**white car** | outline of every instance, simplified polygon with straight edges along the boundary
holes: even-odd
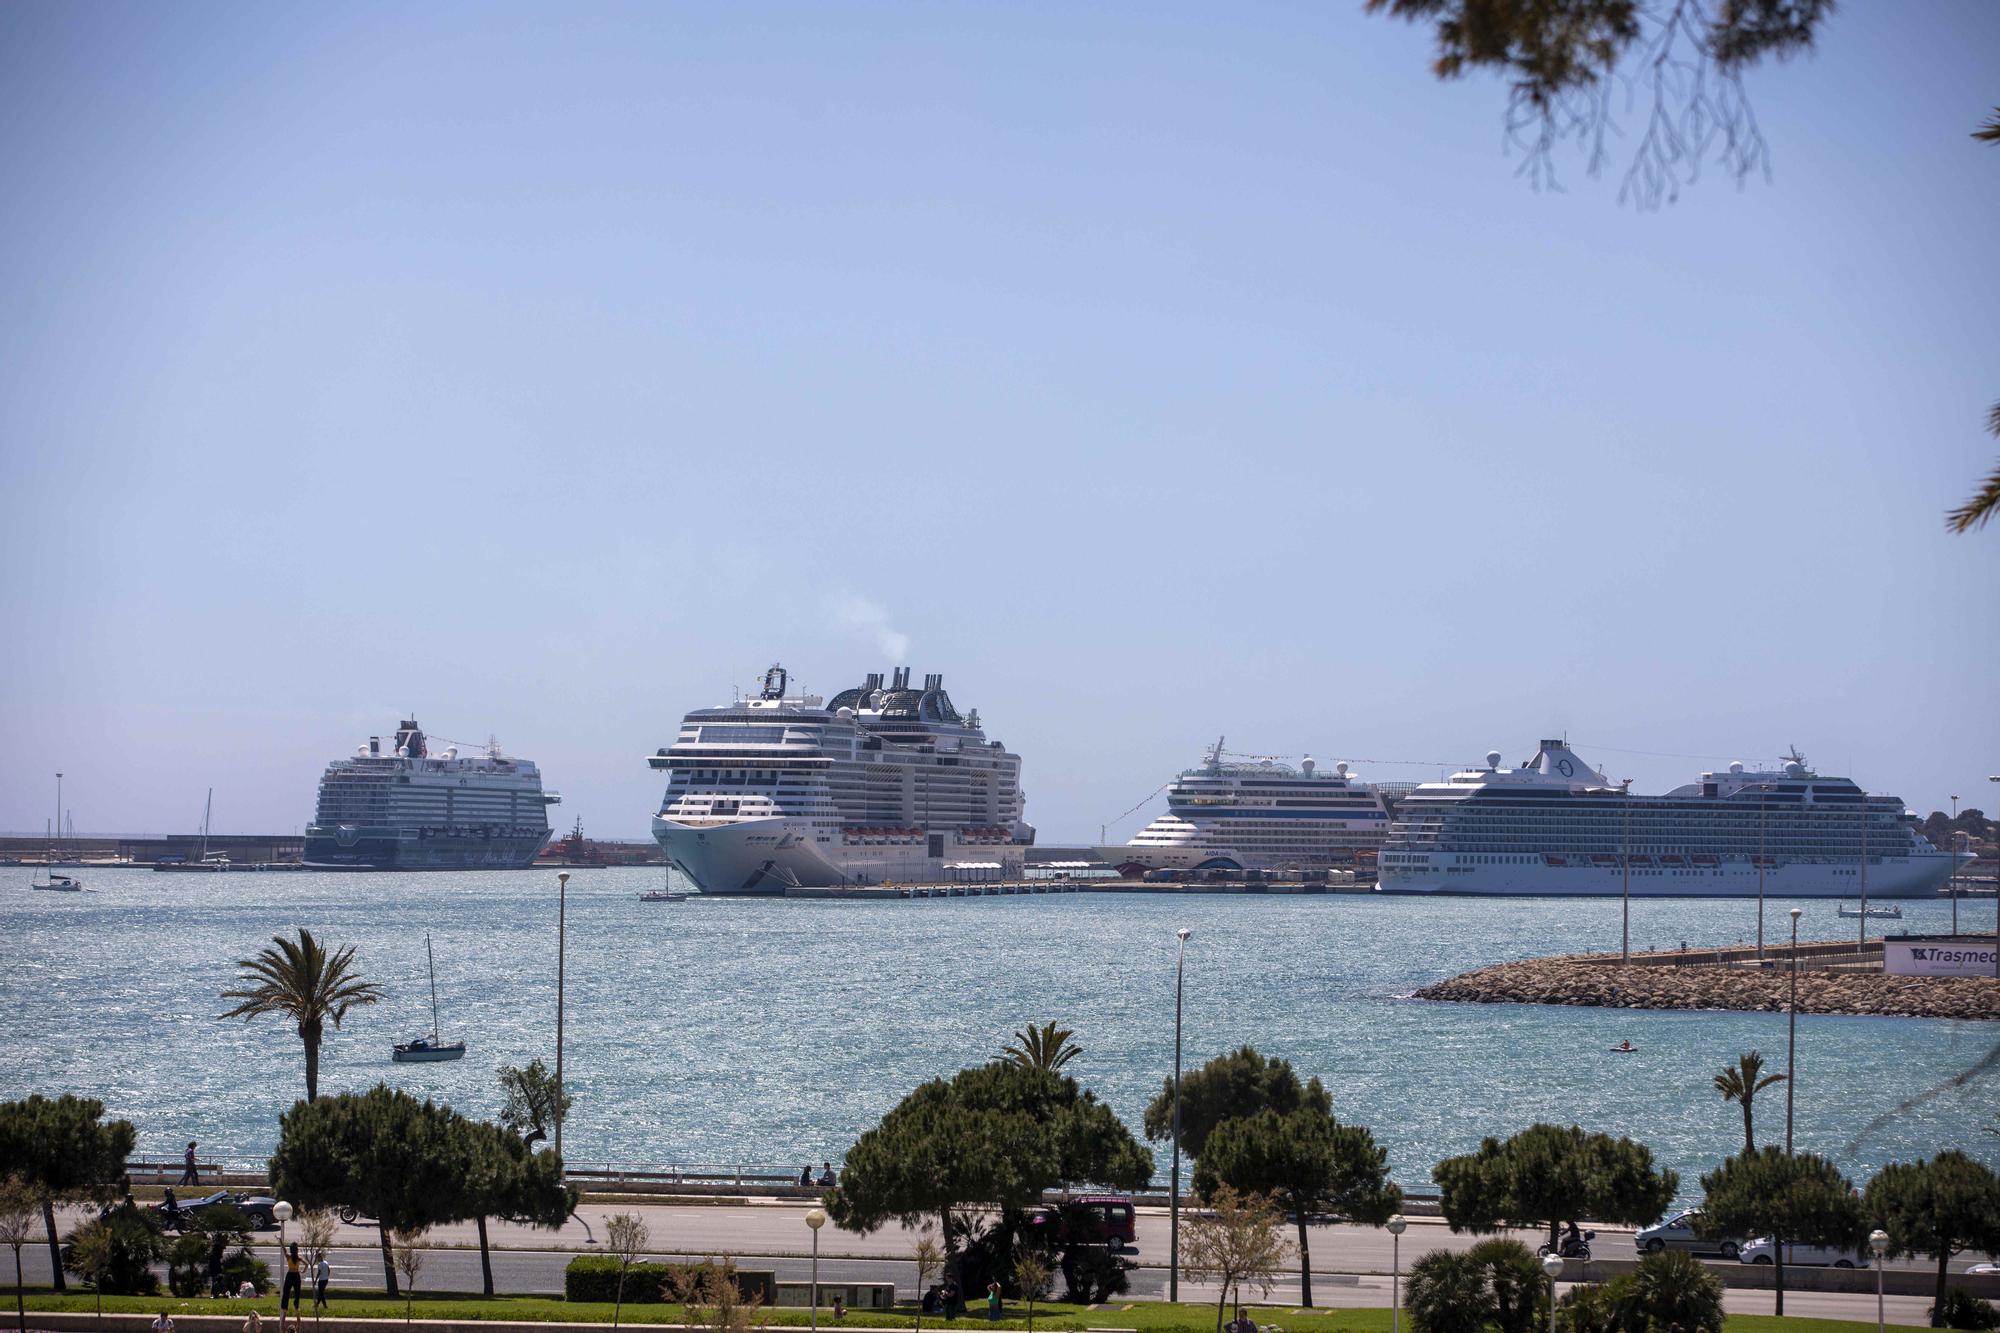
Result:
[[[1837,1268],[1868,1268],[1872,1261],[1860,1252],[1792,1243],[1786,1243],[1783,1259],[1788,1266],[1829,1266]],[[1744,1243],[1737,1254],[1741,1263],[1770,1265],[1775,1263],[1775,1244],[1772,1238],[1766,1237]]]
[[[2000,1262],[1979,1262],[1971,1265],[1965,1270],[1965,1274],[1972,1276],[1989,1275],[2000,1275]]]
[[[1634,1233],[1635,1247],[1643,1254],[1657,1253],[1669,1248],[1685,1250],[1694,1253],[1712,1253],[1728,1259],[1738,1258],[1740,1243],[1733,1239],[1704,1239],[1697,1235],[1697,1225],[1701,1215],[1699,1210],[1684,1210],[1654,1225],[1640,1229]]]

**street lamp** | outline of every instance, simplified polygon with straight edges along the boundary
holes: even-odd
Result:
[[[558,1010],[557,1014],[554,1123],[554,1150],[560,1163],[563,1157],[562,1146],[563,1125],[564,1081],[563,1077],[565,964],[566,950],[566,886],[571,872],[564,870],[558,872],[559,890],[558,997]]]
[[[1623,796],[1623,825],[1621,854],[1622,872],[1622,888],[1621,965],[1629,966],[1630,959],[1629,938],[1630,821],[1630,787],[1632,779],[1628,777],[1621,784]]]
[[[1951,932],[1954,937],[1958,934],[1958,891],[1957,884],[1959,860],[1959,836],[1956,824],[1959,799],[1959,795],[1952,795],[1952,823],[1947,830],[1951,858],[1950,895],[1952,902],[1952,925]]]
[[[822,1208],[814,1207],[807,1211],[804,1219],[812,1232],[811,1309],[811,1327],[816,1330],[817,1326],[818,1284],[818,1238],[819,1230],[827,1220],[827,1215]]]
[[[1884,1284],[1882,1258],[1890,1239],[1884,1230],[1877,1228],[1869,1234],[1870,1255],[1874,1263],[1877,1275],[1878,1315],[1878,1333],[1885,1333]]]
[[[1408,1226],[1403,1214],[1397,1213],[1388,1218],[1385,1227],[1392,1236],[1392,1333],[1400,1333],[1400,1269],[1399,1254],[1400,1236]]]
[[[1179,944],[1176,975],[1174,1095],[1172,1125],[1173,1152],[1170,1185],[1170,1302],[1178,1302],[1178,1237],[1180,1162],[1182,1027],[1182,1007],[1185,949],[1192,930],[1182,926],[1177,932]]]
[[[1788,1043],[1786,1089],[1786,1153],[1789,1158],[1793,1151],[1793,1116],[1796,1079],[1795,1059],[1796,1043],[1798,952],[1798,923],[1803,910],[1795,905],[1789,912],[1791,923],[1791,946],[1788,1012]]]
[[[292,1291],[291,1284],[293,1275],[286,1256],[286,1225],[293,1215],[293,1206],[287,1201],[279,1200],[273,1205],[272,1214],[279,1225],[279,1266],[283,1275],[281,1289],[280,1330],[284,1329],[286,1316],[286,1301],[288,1297],[296,1303],[302,1296],[302,1275],[299,1292]]]
[[[1549,1294],[1550,1300],[1549,1327],[1550,1333],[1555,1333],[1556,1281],[1565,1268],[1565,1259],[1558,1253],[1553,1252],[1543,1258],[1542,1266],[1549,1279]]]

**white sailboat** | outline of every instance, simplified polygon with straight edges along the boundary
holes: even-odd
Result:
[[[466,1046],[463,1040],[446,1044],[440,1040],[434,954],[430,937],[427,932],[426,946],[429,962],[433,1020],[433,1027],[428,1036],[393,1046],[393,1061],[398,1062],[440,1062],[460,1059],[466,1054]]]
[[[33,890],[49,892],[80,892],[84,890],[81,880],[66,874],[57,873],[53,867],[61,862],[59,843],[60,831],[62,827],[62,798],[61,794],[62,774],[56,773],[56,816],[42,877],[32,882],[30,886]]]
[[[154,866],[155,871],[222,873],[232,869],[231,861],[226,852],[209,853],[208,846],[211,826],[213,787],[207,793],[201,830],[201,848],[198,861],[174,860],[160,860]]]

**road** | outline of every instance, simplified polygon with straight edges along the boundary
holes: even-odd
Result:
[[[784,1281],[810,1278],[810,1230],[804,1223],[805,1206],[787,1201],[705,1205],[590,1202],[560,1230],[550,1232],[507,1223],[489,1223],[496,1288],[509,1294],[560,1293],[564,1267],[577,1252],[597,1249],[608,1215],[633,1211],[646,1221],[651,1237],[648,1258],[676,1260],[729,1255],[742,1266],[773,1270]],[[1392,1238],[1376,1227],[1321,1225],[1309,1228],[1316,1304],[1327,1307],[1387,1307],[1391,1302]],[[893,1223],[868,1237],[828,1227],[821,1232],[820,1278],[827,1283],[895,1281],[906,1299],[914,1293],[915,1274],[908,1259],[918,1234]],[[435,1249],[427,1255],[418,1290],[477,1291],[481,1288],[476,1227],[469,1223],[439,1226],[426,1234]],[[1166,1298],[1169,1220],[1164,1210],[1140,1210],[1131,1296],[1142,1299]],[[333,1285],[379,1288],[384,1284],[374,1228],[342,1225],[336,1237]],[[1788,1315],[1872,1321],[1876,1309],[1872,1294],[1791,1292],[1787,1296]],[[1417,1256],[1439,1248],[1463,1251],[1484,1237],[1453,1233],[1438,1220],[1413,1218],[1399,1248],[1404,1272]],[[1725,1310],[1736,1313],[1771,1313],[1772,1292],[1731,1288],[1725,1295]],[[1926,1323],[1927,1297],[1889,1296],[1885,1305],[1890,1322]],[[1630,1232],[1601,1230],[1594,1248],[1602,1258],[1635,1258]],[[29,1282],[48,1282],[47,1246],[37,1244],[23,1254]],[[1290,1306],[1299,1298],[1296,1276],[1273,1286],[1270,1301]],[[1183,1300],[1214,1300],[1214,1287],[1185,1280],[1180,1285]],[[267,1232],[256,1246],[275,1268],[276,1237]],[[1535,1233],[1511,1233],[1532,1246],[1543,1238]]]

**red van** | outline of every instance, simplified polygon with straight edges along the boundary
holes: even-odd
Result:
[[[1136,1243],[1136,1213],[1130,1197],[1117,1195],[1084,1195],[1049,1208],[1038,1210],[1032,1224],[1039,1227],[1053,1226],[1060,1242],[1066,1244],[1103,1244],[1115,1252]]]

